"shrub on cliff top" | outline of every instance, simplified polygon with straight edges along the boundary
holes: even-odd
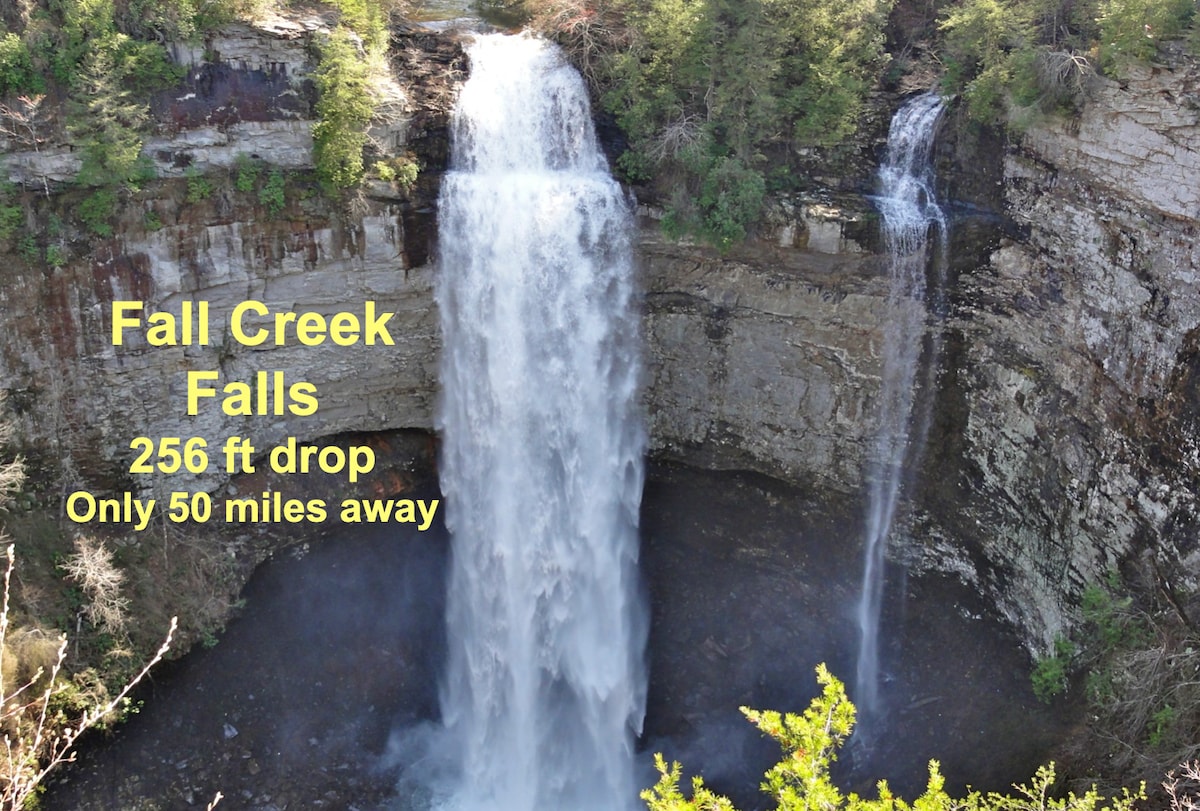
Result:
[[[1057,110],[1079,105],[1086,81],[1098,67],[1112,76],[1131,63],[1153,59],[1161,42],[1195,33],[1195,0],[963,0],[943,8],[939,25],[943,38],[940,56],[946,70],[943,83],[946,91],[962,93],[971,117],[981,121],[1001,121],[1008,113],[1011,123],[1021,123],[1023,109]]]
[[[1194,0],[1103,0],[1100,4],[1098,19],[1101,37],[1100,56],[1102,65],[1109,69],[1119,69],[1123,63],[1135,60],[1147,60],[1154,56],[1160,41],[1181,36],[1195,15],[1196,7]]]
[[[607,11],[604,26],[580,26],[556,32],[565,37],[601,30],[608,50],[591,69],[603,93],[603,102],[629,138],[629,149],[617,162],[629,180],[655,180],[668,199],[673,191],[683,190],[669,213],[670,221],[723,247],[739,239],[758,220],[767,170],[791,162],[800,149],[838,144],[855,131],[865,96],[885,63],[883,29],[891,3],[883,0],[624,0],[615,4],[627,32],[618,35],[616,17]],[[562,19],[576,21],[580,13]]]

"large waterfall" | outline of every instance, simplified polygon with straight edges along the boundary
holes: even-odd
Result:
[[[947,224],[934,196],[930,155],[944,103],[935,93],[917,96],[898,110],[890,126],[885,162],[880,169],[880,194],[876,201],[882,215],[884,243],[888,255],[889,289],[883,332],[880,403],[875,447],[867,472],[868,500],[863,581],[858,612],[860,638],[855,699],[866,720],[879,709],[879,633],[882,607],[886,550],[906,467],[918,457],[928,429],[927,420],[912,413],[926,322],[926,276],[930,259],[930,228],[934,225],[943,246]]]
[[[462,769],[448,807],[494,811],[609,811],[630,807],[637,798],[632,775],[633,741],[644,715],[646,610],[638,590],[636,525],[643,480],[644,430],[637,416],[638,326],[633,300],[630,205],[610,176],[597,144],[584,85],[553,46],[534,38],[487,35],[469,46],[472,71],[454,111],[451,172],[444,178],[440,204],[440,279],[437,294],[444,342],[439,426],[443,439],[441,478],[453,540],[447,623],[449,653],[441,697],[442,718]]]

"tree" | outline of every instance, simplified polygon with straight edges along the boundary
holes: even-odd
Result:
[[[948,88],[961,88],[970,115],[978,120],[993,120],[1003,111],[1007,92],[1021,78],[1026,85],[1032,74],[1034,22],[1029,5],[1018,0],[966,0],[960,5],[948,8],[940,24],[940,29],[945,36],[943,57],[947,70],[944,82]]]
[[[131,181],[139,175],[139,163],[142,141],[141,132],[148,120],[148,106],[122,85],[112,49],[98,47],[85,61],[76,83],[77,93],[70,103],[69,134],[82,147],[83,162],[78,181],[84,186],[101,186],[121,184]]]
[[[40,152],[40,146],[47,138],[41,133],[46,125],[46,115],[41,105],[45,98],[45,94],[36,94],[31,96],[21,95],[11,105],[0,102],[0,133],[12,139],[22,146],[30,148]]]
[[[1101,0],[1098,18],[1101,36],[1101,64],[1107,68],[1118,69],[1126,62],[1138,60],[1144,61],[1154,57],[1159,41],[1180,36],[1195,14],[1195,0]]]
[[[177,625],[177,618],[172,618],[165,640],[146,665],[110,698],[85,698],[63,673],[68,637],[60,633],[48,666],[39,666],[29,674],[28,662],[22,662],[20,633],[12,627],[11,582],[15,566],[15,546],[9,542],[5,552],[7,563],[3,580],[3,595],[0,601],[0,734],[3,738],[3,750],[0,754],[0,811],[21,811],[34,798],[47,775],[59,765],[75,760],[74,746],[80,735],[110,718],[127,703],[128,694],[164,656],[172,641]],[[0,509],[7,508],[24,483],[24,464],[20,456],[0,461]],[[7,445],[13,436],[12,425],[0,420],[0,445]],[[7,538],[0,531],[0,541]]]
[[[358,184],[364,175],[363,150],[367,142],[366,129],[374,111],[370,82],[371,68],[360,41],[349,29],[338,25],[321,47],[321,59],[313,77],[319,93],[316,109],[318,120],[313,127],[314,157],[317,173],[323,181],[337,188],[350,188]]]
[[[1144,785],[1137,793],[1123,792],[1121,796],[1105,800],[1094,788],[1080,796],[1073,793],[1057,798],[1050,793],[1056,778],[1053,764],[1041,767],[1029,783],[1014,786],[1013,795],[973,792],[962,798],[953,798],[947,793],[937,760],[929,763],[929,777],[925,793],[910,803],[892,794],[885,780],[878,783],[878,798],[872,799],[842,793],[831,778],[830,768],[838,749],[849,736],[854,726],[855,708],[846,695],[844,685],[821,664],[815,669],[822,691],[801,715],[741,708],[744,715],[765,734],[777,741],[785,753],[782,760],[766,772],[761,789],[772,798],[778,811],[1099,811],[1133,811],[1134,801],[1145,798]],[[640,795],[651,811],[737,811],[729,800],[705,788],[702,777],[693,777],[691,798],[685,797],[679,787],[681,767],[677,761],[668,766],[660,753],[654,758],[660,776],[657,784]]]
[[[593,58],[579,55],[579,48],[568,48],[602,87],[604,104],[628,136],[631,148],[618,159],[618,166],[630,180],[654,180],[668,199],[667,228],[698,234],[722,248],[742,239],[760,216],[769,172],[777,183],[785,183],[800,149],[836,146],[855,131],[866,94],[885,62],[883,30],[891,0],[622,0],[614,13],[599,2],[587,18],[604,19],[604,38],[593,38],[602,50]],[[591,27],[559,28],[554,29],[562,39],[591,32]],[[625,37],[616,34],[617,20],[629,30]]]
[[[81,611],[90,623],[107,633],[117,635],[124,629],[129,600],[120,594],[125,575],[115,564],[112,552],[99,540],[86,535],[75,538],[76,552],[67,558],[62,566],[67,576],[78,583],[87,602]]]
[[[169,648],[177,626],[176,618],[172,618],[165,640],[151,660],[110,699],[91,702],[77,715],[67,718],[60,698],[72,688],[60,677],[65,660],[68,641],[65,634],[60,636],[57,654],[48,673],[40,667],[29,679],[22,681],[13,689],[5,688],[0,699],[0,729],[3,735],[4,753],[0,757],[0,810],[11,811],[25,809],[49,773],[58,766],[75,760],[74,746],[80,735],[111,717],[126,704],[128,694],[163,657]],[[8,675],[19,663],[6,661],[6,651],[10,650],[10,583],[15,564],[14,545],[8,544],[6,552],[7,560],[0,620],[0,677]]]

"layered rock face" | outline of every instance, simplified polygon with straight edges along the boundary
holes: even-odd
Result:
[[[229,26],[203,46],[174,46],[175,58],[190,68],[183,87],[151,100],[160,131],[143,148],[160,178],[127,207],[112,239],[98,243],[76,232],[70,259],[59,269],[13,261],[0,292],[0,322],[9,338],[0,349],[0,384],[11,391],[23,438],[57,458],[77,484],[101,490],[215,489],[228,477],[215,466],[199,477],[127,476],[133,437],[205,437],[213,448],[231,435],[247,436],[260,451],[292,435],[305,441],[345,431],[432,427],[437,348],[430,259],[438,178],[447,158],[446,116],[466,67],[453,39],[415,30],[393,36],[392,115],[373,129],[374,140],[393,153],[414,152],[424,165],[417,189],[408,195],[376,182],[354,211],[340,211],[293,188],[286,209],[274,218],[250,195],[219,184],[212,199],[188,202],[184,176],[233,174],[247,157],[283,169],[311,169],[311,39],[320,35],[320,21],[280,21],[257,27]],[[647,298],[647,406],[656,451],[717,467],[743,467],[848,493],[858,488],[879,355],[877,323],[885,288],[877,259],[857,243],[871,227],[829,206],[808,205],[780,211],[772,246],[751,247],[737,260],[666,242],[647,219],[642,240]],[[241,346],[225,328],[235,305],[257,299],[275,312],[360,312],[366,300],[396,314],[389,325],[397,347]],[[217,369],[225,382],[253,382],[257,371],[282,371],[288,381],[315,385],[320,406],[314,415],[228,416],[210,399],[193,418],[186,414],[186,373]],[[113,347],[110,336],[111,301],[145,301],[144,319],[156,310],[180,315],[183,302],[208,302],[213,333],[208,346],[152,347],[130,329],[126,345]],[[79,156],[63,144],[21,153],[10,143],[5,165],[9,178],[33,189],[69,181],[79,169]],[[68,193],[31,204],[42,221],[55,205],[67,211],[79,200]]]
[[[961,451],[955,503],[929,499],[930,534],[974,539],[988,565],[979,569],[982,584],[1035,641],[1046,645],[1071,622],[1063,598],[1136,558],[1164,590],[1193,587],[1198,556],[1197,350],[1200,334],[1200,249],[1195,242],[1200,221],[1200,77],[1191,61],[1172,66],[1134,68],[1123,83],[1102,81],[1078,121],[1049,121],[1033,127],[1005,157],[1003,180],[1009,215],[1025,236],[1003,242],[987,264],[961,277],[953,328],[960,350],[941,402]]]
[[[436,319],[430,308],[430,272],[426,266],[405,272],[398,263],[396,214],[386,211],[360,218],[351,230],[338,222],[310,222],[302,225],[244,222],[171,225],[139,239],[118,239],[105,255],[44,274],[11,277],[0,291],[5,314],[4,375],[25,438],[44,443],[89,486],[117,490],[152,484],[122,479],[134,455],[129,443],[136,437],[205,437],[214,453],[229,435],[245,436],[263,451],[289,436],[307,439],[345,431],[430,426],[430,406],[435,390]],[[238,345],[223,327],[234,307],[246,299],[259,300],[273,312],[363,313],[365,301],[375,301],[379,310],[397,312],[390,326],[396,347],[308,347],[295,343],[259,350]],[[304,381],[316,386],[319,407],[313,416],[274,415],[228,416],[218,397],[201,402],[196,416],[187,416],[187,372],[216,370],[220,376],[208,389],[239,381],[256,385],[258,371],[282,371],[288,384]],[[209,302],[211,333],[209,346],[151,347],[130,329],[121,348],[110,343],[111,301],[146,301],[146,310],[180,314],[183,301]],[[227,477],[215,465],[194,480],[181,473],[170,477],[169,490],[213,489]],[[256,318],[253,327],[271,325]]]
[[[146,144],[162,180],[128,206],[114,238],[97,244],[76,234],[68,261],[57,269],[13,259],[0,272],[0,387],[11,390],[21,434],[81,485],[100,491],[219,488],[227,477],[216,465],[199,477],[129,477],[133,437],[248,436],[261,450],[289,436],[310,440],[342,432],[431,427],[438,343],[430,266],[438,175],[446,160],[445,116],[466,66],[456,45],[429,33],[394,38],[394,111],[374,132],[387,152],[416,152],[424,171],[411,194],[376,183],[352,210],[338,210],[293,186],[282,214],[272,219],[254,196],[221,184],[209,200],[186,203],[187,168],[232,172],[242,154],[301,170],[311,164],[310,26],[282,23],[274,30],[229,29],[203,53],[180,48],[178,58],[192,66],[186,87],[153,102],[164,131]],[[993,598],[1039,649],[1071,623],[1070,596],[1135,555],[1155,562],[1165,588],[1197,565],[1195,492],[1200,480],[1200,256],[1194,243],[1200,212],[1200,130],[1196,71],[1184,64],[1135,72],[1124,85],[1104,82],[1078,122],[1038,124],[1006,152],[993,143],[970,145],[951,124],[943,135],[960,153],[942,160],[948,200],[972,203],[973,216],[957,218],[942,355],[929,440],[901,555],[925,565],[958,571]],[[648,218],[642,232],[646,408],[654,453],[717,468],[744,468],[840,494],[858,492],[875,427],[886,281],[881,260],[871,249],[870,205],[859,199],[857,215],[814,202],[785,207],[763,239],[728,256],[664,240]],[[355,312],[368,299],[390,312],[395,347],[241,346],[222,330],[230,310],[248,298],[283,312]],[[219,370],[220,382],[249,381],[262,369],[316,385],[320,405],[315,415],[229,417],[210,400],[194,418],[185,414],[188,370]],[[110,301],[145,300],[148,311],[180,312],[182,301],[209,301],[215,330],[209,347],[112,346]],[[36,189],[70,175],[75,167],[69,150],[7,155],[7,173]],[[78,201],[66,193],[28,203],[42,220]]]
[[[1196,67],[1182,60],[1174,66],[1134,69],[1122,83],[1100,80],[1079,120],[1041,122],[1008,147],[948,121],[940,169],[955,216],[944,337],[928,449],[909,495],[913,509],[892,552],[916,565],[956,572],[985,592],[1020,629],[1032,650],[1045,650],[1078,619],[1071,607],[1084,587],[1121,568],[1149,576],[1170,593],[1193,587],[1200,556],[1197,509],[1200,348],[1200,251],[1195,242],[1200,219],[1200,125]],[[883,290],[877,264],[840,239],[816,239],[830,223],[797,221],[785,234],[801,233],[803,249],[761,250],[724,261],[650,238],[644,243],[650,376],[648,396],[652,433],[659,451],[716,466],[740,466],[838,491],[858,488],[874,420]]]
[[[842,223],[833,218],[809,223],[799,217],[779,230],[786,245],[756,244],[731,258],[662,240],[652,223],[645,224],[641,246],[646,300],[647,402],[651,439],[656,453],[708,467],[748,469],[822,489],[848,493],[861,487],[864,456],[873,434],[871,415],[879,385],[881,318],[888,289],[879,260],[842,235]],[[807,237],[814,231],[828,239],[800,251],[789,244],[797,233]]]
[[[429,257],[434,226],[434,201],[444,160],[448,103],[466,64],[455,41],[420,33],[396,34],[389,117],[371,131],[385,154],[415,152],[428,169],[409,192],[377,182],[352,206],[342,210],[291,180],[285,208],[272,216],[256,192],[238,192],[219,174],[249,159],[260,162],[260,187],[268,171],[312,167],[311,42],[318,25],[280,22],[268,28],[230,27],[206,45],[213,61],[203,61],[200,48],[177,48],[177,58],[190,67],[185,87],[152,100],[162,133],[146,141],[144,151],[163,178],[124,204],[113,238],[98,242],[69,231],[62,239],[68,259],[61,267],[40,267],[38,262],[8,262],[0,289],[0,386],[9,390],[22,437],[57,460],[74,485],[109,491],[213,490],[228,478],[220,464],[197,476],[128,476],[134,437],[204,437],[215,460],[226,436],[246,436],[261,453],[290,435],[305,441],[341,432],[402,428],[430,428],[438,342]],[[273,313],[354,313],[361,320],[368,300],[381,312],[395,312],[386,326],[395,346],[301,345],[292,330],[284,345],[244,346],[229,333],[229,314],[246,299],[259,301]],[[217,392],[228,382],[259,383],[258,372],[282,372],[288,385],[303,381],[314,385],[319,406],[314,414],[227,415],[218,396],[201,403],[197,415],[187,416],[187,372],[218,371]],[[181,315],[184,301],[209,303],[209,345],[149,346],[137,329],[126,330],[123,345],[114,347],[110,333],[112,301],[144,301],[143,321],[157,311]],[[34,188],[73,176],[78,160],[67,148],[50,146],[35,153],[11,153],[4,164],[11,178]],[[71,211],[79,192],[26,202],[38,222]],[[215,193],[197,201],[179,176],[199,171],[214,178]],[[248,328],[272,327],[269,317],[246,319]]]

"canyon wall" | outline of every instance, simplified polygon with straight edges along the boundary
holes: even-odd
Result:
[[[291,435],[305,441],[345,432],[405,428],[431,429],[438,341],[430,264],[435,204],[453,86],[465,74],[465,59],[456,41],[420,31],[396,34],[388,116],[371,130],[384,155],[413,153],[430,167],[411,190],[369,181],[358,198],[342,205],[320,196],[312,176],[311,40],[319,26],[279,21],[267,27],[229,26],[203,48],[178,46],[173,50],[189,71],[184,87],[151,100],[160,131],[143,145],[161,179],[123,196],[111,239],[86,234],[73,215],[85,193],[61,185],[58,194],[25,195],[27,228],[11,240],[0,286],[0,386],[8,390],[19,433],[32,449],[66,474],[69,486],[147,494],[166,490],[215,489],[229,478],[216,462],[202,474],[128,475],[134,437],[204,437],[215,461],[226,436],[246,436],[261,453]],[[394,315],[386,326],[395,346],[300,345],[291,331],[285,345],[244,346],[229,333],[229,317],[237,303],[257,299],[273,313],[351,313],[363,320],[366,302]],[[315,385],[319,406],[312,416],[276,413],[229,416],[219,396],[201,402],[196,415],[187,415],[187,373],[191,371],[218,371],[217,390],[233,380],[258,386],[257,372],[282,372],[288,386],[301,381]],[[120,347],[109,336],[113,300],[144,301],[143,322],[157,310],[181,316],[183,301],[209,303],[209,345],[150,346],[137,329],[128,329]],[[79,159],[67,146],[49,145],[34,151],[10,151],[3,163],[10,179],[32,189],[53,188],[76,173]],[[271,210],[262,197],[271,171],[289,171],[285,198]],[[21,239],[39,249],[41,240],[56,249],[61,260],[53,266],[20,250]],[[238,191],[233,178],[249,160],[258,168],[255,189]],[[247,318],[246,327],[272,327],[269,316]],[[211,179],[207,195],[192,190],[197,176]]]
[[[939,157],[940,186],[953,222],[942,349],[933,401],[932,429],[892,553],[912,566],[955,572],[985,593],[1021,629],[1031,650],[1045,651],[1076,622],[1079,592],[1116,571],[1175,600],[1197,586],[1200,395],[1200,250],[1195,243],[1200,215],[1200,85],[1194,60],[1175,55],[1170,64],[1130,69],[1121,82],[1098,78],[1078,119],[1045,118],[1007,141],[952,114],[943,128]],[[878,390],[881,295],[880,265],[853,242],[827,236],[840,219],[796,219],[769,240],[743,257],[722,258],[648,238],[645,243],[652,436],[659,451],[713,466],[741,466],[819,487],[848,490],[858,487]],[[840,227],[857,229],[856,217],[842,217]]]
[[[56,239],[67,257],[55,267],[23,257],[16,238],[0,248],[0,378],[28,447],[79,485],[102,491],[219,488],[227,477],[215,466],[198,477],[128,476],[135,436],[204,436],[213,448],[230,435],[248,436],[261,450],[291,435],[305,441],[350,431],[432,427],[438,344],[432,289],[436,192],[446,157],[446,115],[466,66],[454,40],[416,30],[395,35],[392,114],[373,133],[387,154],[416,153],[424,170],[411,191],[375,181],[352,205],[335,206],[310,191],[312,94],[308,43],[317,27],[280,23],[266,30],[233,27],[202,49],[175,49],[190,70],[186,86],[153,102],[161,130],[145,147],[161,178],[124,201],[115,237],[97,241],[69,223],[82,192],[26,193],[28,227],[59,218],[68,230]],[[940,366],[929,443],[897,554],[914,565],[956,571],[989,595],[1039,649],[1071,624],[1070,597],[1114,567],[1140,559],[1168,590],[1194,584],[1177,579],[1196,569],[1200,323],[1196,233],[1200,210],[1197,70],[1181,58],[1175,65],[1135,70],[1123,84],[1101,80],[1079,120],[1040,122],[1010,145],[952,119],[945,127],[940,168],[956,225]],[[654,454],[716,468],[744,468],[842,495],[859,491],[877,405],[886,278],[868,200],[840,204],[809,200],[782,205],[758,240],[727,255],[661,238],[650,210],[642,210],[646,411]],[[243,347],[219,330],[208,347],[111,346],[109,302],[142,299],[149,310],[178,311],[183,300],[208,301],[218,326],[235,304],[252,297],[281,312],[355,312],[368,299],[390,312],[395,347]],[[317,386],[320,407],[313,416],[228,417],[212,401],[188,418],[184,386],[187,370],[220,370],[222,384],[266,369]],[[6,171],[34,191],[71,176],[77,160],[65,146],[22,153],[7,143]],[[295,171],[283,210],[270,214],[255,194],[236,191],[231,178],[244,155]],[[189,201],[189,168],[219,180],[210,198]]]
[[[952,545],[970,537],[989,565],[979,568],[982,584],[1017,622],[1046,647],[1069,623],[1063,598],[1121,568],[1171,597],[1196,587],[1198,513],[1197,350],[1200,337],[1200,248],[1195,244],[1200,217],[1200,75],[1193,60],[1175,56],[1173,64],[1130,68],[1122,81],[1096,80],[1091,100],[1076,120],[1048,119],[1030,128],[1003,156],[1005,208],[1020,237],[1003,239],[987,262],[959,277],[950,329],[959,352],[947,378],[941,409],[960,450],[954,504],[935,496],[927,499],[927,533]],[[931,465],[925,479],[939,475]]]
[[[705,467],[750,469],[812,487],[847,493],[860,488],[866,450],[873,436],[871,415],[879,386],[881,318],[885,310],[887,280],[879,257],[863,251],[852,239],[841,238],[804,250],[761,242],[726,258],[662,239],[653,222],[643,224],[641,248],[644,272],[648,418],[653,451]],[[782,234],[809,233],[802,218]],[[818,225],[840,229],[840,223],[826,219]]]

